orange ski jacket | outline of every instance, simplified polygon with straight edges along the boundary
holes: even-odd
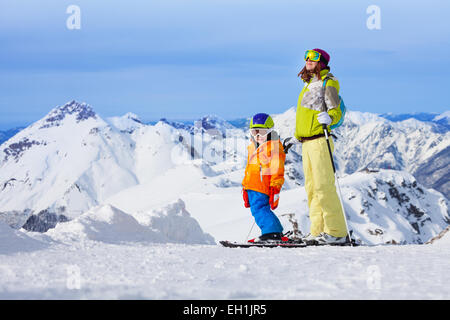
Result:
[[[284,165],[286,156],[281,142],[278,138],[273,140],[269,140],[257,147],[253,141],[247,148],[248,150],[248,156],[245,174],[242,184],[244,189],[256,191],[269,195],[269,187],[277,187],[281,189],[284,182]]]

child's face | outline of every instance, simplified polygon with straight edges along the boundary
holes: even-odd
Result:
[[[267,136],[263,136],[265,137],[258,135],[255,138],[255,139],[257,142],[257,143],[261,144],[265,142],[266,142],[267,138]]]
[[[262,128],[260,129],[256,129],[256,128],[250,130],[251,135],[254,137],[255,141],[259,144],[261,144],[267,141],[268,134],[269,134],[271,130],[269,129]]]

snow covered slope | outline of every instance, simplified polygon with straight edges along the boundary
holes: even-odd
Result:
[[[62,107],[55,108],[45,117],[20,132],[1,146],[2,151],[0,161],[0,178],[1,184],[0,211],[5,215],[28,210],[36,213],[46,210],[65,215],[70,218],[78,215],[125,187],[137,184],[138,180],[134,172],[129,170],[135,165],[131,152],[134,148],[133,141],[99,118],[89,106],[72,101]]]
[[[58,224],[55,228],[49,230],[45,234],[54,240],[70,244],[90,240],[108,243],[116,243],[116,244],[133,242],[156,243],[168,243],[215,244],[214,239],[209,235],[204,233],[196,220],[192,218],[185,208],[184,204],[181,200],[160,209],[140,214],[135,217],[110,205],[104,205],[95,207],[76,218],[68,222]]]
[[[161,244],[142,241],[130,241],[123,243],[90,240],[59,243],[44,234],[30,233],[37,243],[45,243],[49,248],[34,248],[27,251],[0,252],[0,299],[207,299],[248,299],[253,300],[278,299],[450,299],[450,275],[447,270],[450,253],[448,243],[420,245],[361,247],[312,247],[296,249],[274,248],[232,249],[214,245]],[[108,236],[109,230],[102,227],[103,237]]]
[[[12,228],[7,224],[0,221],[0,255],[9,254],[13,254],[19,252],[25,252],[30,251],[41,250],[48,246],[49,244],[43,241],[38,240],[31,237],[24,232]]]

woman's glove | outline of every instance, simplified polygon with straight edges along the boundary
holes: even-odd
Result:
[[[276,209],[278,207],[279,199],[279,194],[281,190],[281,188],[277,187],[273,186],[275,187],[269,187],[269,203],[271,207],[272,210]]]
[[[322,112],[318,114],[317,118],[319,123],[323,125],[327,125],[327,126],[331,124],[332,120],[328,113],[326,112]]]
[[[242,190],[243,198],[244,202],[244,206],[245,208],[249,208],[250,206],[247,190],[243,189]]]

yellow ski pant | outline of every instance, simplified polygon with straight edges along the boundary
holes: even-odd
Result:
[[[335,184],[335,177],[332,166],[326,139],[324,136],[316,139],[302,142],[302,149],[303,167],[305,179],[305,187],[308,199],[309,213],[311,225],[310,232],[314,237],[323,232],[336,237],[343,237],[347,235],[347,229],[339,197],[338,197]],[[332,151],[334,151],[334,145],[331,137],[329,137],[330,146]]]

